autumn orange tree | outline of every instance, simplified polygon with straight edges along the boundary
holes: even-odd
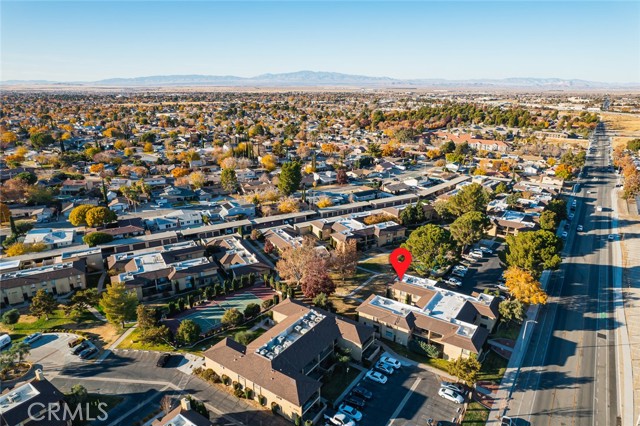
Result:
[[[301,246],[288,248],[283,251],[279,260],[276,265],[276,269],[281,278],[286,281],[288,285],[295,288],[300,287],[306,297],[314,298],[318,293],[332,294],[335,290],[335,285],[327,273],[328,268],[327,261],[315,250],[312,238],[306,237]]]
[[[546,293],[542,288],[540,282],[533,278],[530,272],[524,270],[517,267],[512,266],[505,271],[504,276],[506,280],[506,285],[512,295],[518,300],[527,304],[545,304],[548,297]]]

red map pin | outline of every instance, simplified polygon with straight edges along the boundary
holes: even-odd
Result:
[[[395,270],[399,278],[401,281],[405,273],[408,269],[411,263],[412,259],[411,253],[406,249],[401,247],[394,250],[390,255],[390,262]]]

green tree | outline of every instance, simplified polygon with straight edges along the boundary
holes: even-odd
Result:
[[[456,145],[453,141],[449,140],[441,145],[440,148],[440,152],[444,154],[452,153],[456,149]]]
[[[90,227],[99,227],[104,225],[104,224],[113,222],[117,219],[117,215],[107,207],[94,207],[87,212],[85,217],[87,225]]]
[[[479,183],[473,183],[464,187],[448,201],[448,209],[451,214],[458,217],[464,214],[472,211],[485,212],[490,198],[488,193]]]
[[[555,269],[560,265],[561,261],[560,252],[562,248],[562,241],[552,232],[544,230],[523,232],[513,236],[507,236],[506,240],[507,244],[506,250],[500,254],[503,262],[510,266],[514,266],[529,272],[537,279],[541,276],[542,271],[546,269]]]
[[[86,289],[76,291],[65,307],[65,311],[66,315],[70,315],[77,318],[88,312],[90,307],[95,306],[99,303],[100,297],[96,288],[88,288]]]
[[[240,331],[236,333],[235,334],[233,339],[237,342],[242,344],[246,346],[247,345],[257,337],[255,333],[247,330],[245,331]]]
[[[545,210],[540,214],[539,221],[540,226],[543,230],[554,231],[559,224],[556,213],[550,210]]]
[[[412,232],[403,246],[411,252],[412,256],[414,269],[421,273],[428,273],[434,268],[451,263],[454,257],[454,252],[456,248],[456,244],[448,230],[433,224],[429,224],[418,228]]]
[[[51,135],[47,133],[36,133],[31,135],[30,139],[33,146],[36,150],[40,150],[43,148],[53,144],[55,141]]]
[[[514,321],[518,323],[522,322],[524,318],[525,310],[524,304],[520,300],[513,298],[515,299],[508,299],[500,302],[499,307],[500,321],[508,323],[509,322]]]
[[[235,326],[239,325],[243,320],[243,314],[239,310],[235,308],[230,309],[226,310],[221,319],[222,324],[226,325]]]
[[[454,240],[461,246],[463,251],[466,247],[479,241],[482,239],[486,231],[491,227],[491,223],[489,219],[485,214],[478,211],[471,211],[460,216],[451,224],[450,229],[451,234]]]
[[[221,185],[223,189],[230,192],[234,192],[238,185],[236,174],[234,169],[228,168],[222,170],[221,177]]]
[[[191,320],[186,319],[186,320],[181,321],[180,325],[177,330],[176,335],[177,340],[185,344],[190,344],[196,342],[200,336],[201,330],[200,326],[198,324]]]
[[[19,320],[20,316],[20,312],[16,309],[10,309],[2,314],[2,322],[7,325],[11,325],[16,324]]]
[[[379,143],[371,142],[369,144],[368,142],[366,153],[372,157],[376,158],[380,158],[382,155],[382,151]]]
[[[453,361],[448,366],[448,370],[449,374],[453,375],[464,381],[467,385],[472,386],[476,383],[478,374],[481,368],[481,365],[474,355],[473,355],[468,358],[460,357]]]
[[[18,362],[21,363],[24,359],[25,357],[29,355],[31,349],[30,345],[22,341],[20,342],[13,343],[11,349],[10,347],[10,352],[12,353],[14,357],[18,356]]]
[[[332,303],[328,296],[324,293],[320,293],[314,297],[312,303],[319,308],[331,311],[333,307]]]
[[[36,175],[34,173],[30,172],[20,172],[22,173],[18,173],[15,177],[15,179],[18,179],[24,182],[29,185],[32,185],[36,183],[38,179]]]
[[[259,314],[261,310],[260,305],[259,305],[255,303],[249,303],[246,307],[244,311],[244,317],[247,318],[251,318]]]
[[[126,284],[118,281],[107,286],[106,292],[104,292],[100,301],[100,306],[104,311],[108,321],[114,325],[124,327],[126,321],[134,320],[136,316],[136,307],[138,303],[137,297],[134,292],[127,291]]]
[[[71,387],[71,391],[69,395],[70,399],[70,403],[76,405],[84,403],[88,397],[88,391],[84,386],[80,384],[76,384]]]
[[[113,236],[109,234],[102,232],[93,232],[88,234],[83,237],[83,242],[89,246],[89,247],[93,247],[100,244],[104,244],[113,241]]]
[[[300,183],[302,179],[301,172],[301,166],[299,162],[287,162],[282,165],[281,172],[279,176],[278,187],[280,191],[283,195],[288,196],[298,190]]]
[[[146,306],[142,304],[139,304],[136,309],[136,312],[138,327],[144,334],[144,331],[151,329],[157,326],[157,321],[155,309]]]
[[[509,191],[508,187],[504,182],[500,182],[496,187],[494,191],[495,194],[503,194],[508,192]]]
[[[39,318],[43,316],[48,320],[50,315],[54,312],[58,305],[58,303],[54,297],[43,289],[39,289],[36,293],[33,298],[29,309],[31,314]]]
[[[420,347],[425,353],[428,357],[433,358],[438,358],[440,354],[440,352],[438,348],[434,345],[421,340],[419,340],[418,343]]]
[[[563,220],[567,219],[568,215],[567,214],[567,202],[563,199],[557,199],[550,201],[547,205],[546,210],[554,212],[556,216],[558,223]]]
[[[87,212],[94,208],[96,206],[88,205],[79,205],[72,210],[69,215],[69,222],[74,226],[87,226],[86,219]]]

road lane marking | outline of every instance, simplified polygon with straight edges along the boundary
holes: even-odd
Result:
[[[394,422],[400,413],[419,384],[423,378],[418,377],[413,384],[409,390],[392,415],[390,419],[387,424],[387,426],[391,426]]]

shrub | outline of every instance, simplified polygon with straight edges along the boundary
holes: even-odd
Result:
[[[262,302],[262,308],[266,310],[267,309],[268,309],[273,305],[274,301],[271,299],[267,299]]]
[[[258,401],[260,405],[265,406],[267,401],[266,397],[262,396],[264,395],[259,395],[258,397]]]
[[[244,393],[244,397],[247,399],[252,399],[253,397],[253,391],[251,389],[247,388],[245,388]]]
[[[222,378],[222,383],[226,385],[229,385],[230,383],[230,378],[226,375],[222,375],[221,380]]]
[[[239,398],[244,398],[245,394],[244,393],[241,389],[236,388],[234,391],[234,396],[238,397]]]
[[[271,409],[274,414],[278,412],[280,408],[278,404],[276,402],[272,402],[271,405]]]
[[[2,322],[7,325],[11,325],[17,323],[20,317],[20,312],[16,309],[12,309],[7,311],[2,315]]]

